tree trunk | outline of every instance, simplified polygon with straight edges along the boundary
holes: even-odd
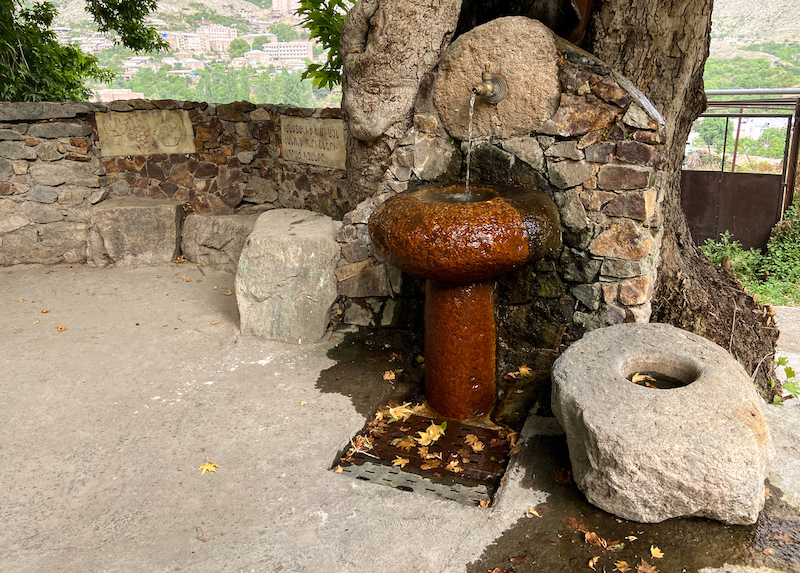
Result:
[[[680,177],[685,145],[692,123],[706,107],[702,78],[705,61],[709,53],[712,0],[607,0],[596,4],[584,46],[632,81],[663,115],[666,125],[668,160],[667,173],[669,178],[662,207],[664,235],[657,281],[653,299],[653,321],[669,323],[701,335],[728,349],[754,378],[765,397],[771,399],[770,379],[773,371],[773,355],[778,333],[770,310],[760,307],[742,289],[728,272],[709,264],[692,240],[680,202]]]
[[[702,75],[709,49],[712,0],[595,0],[583,46],[632,81],[665,117],[668,152],[667,184],[662,209],[665,229],[658,278],[653,300],[653,321],[670,323],[709,338],[728,349],[755,378],[769,399],[772,372],[772,358],[778,333],[770,312],[754,303],[728,272],[712,267],[694,245],[680,204],[680,172],[686,140],[692,123],[705,108]],[[424,76],[434,68],[453,35],[462,5],[461,0],[360,0],[348,16],[342,33],[344,109],[350,132],[347,166],[351,192],[359,200],[377,194],[386,167],[385,163],[399,138],[411,127],[413,104]],[[458,32],[493,18],[537,10],[552,0],[508,0],[490,5],[480,0],[465,0]]]
[[[349,131],[346,165],[351,199],[357,201],[373,196],[378,189],[387,167],[385,163],[399,138],[403,137],[411,126],[413,106],[422,80],[437,64],[441,54],[453,37],[462,0],[359,0],[349,12],[343,26],[341,40],[343,68],[343,108]]]

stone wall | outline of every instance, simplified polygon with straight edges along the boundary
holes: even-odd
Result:
[[[90,103],[0,103],[0,264],[78,262],[85,261],[95,212],[106,199],[130,197],[171,201],[187,212],[245,216],[280,207],[308,209],[340,219],[350,208],[344,171],[286,160],[281,157],[281,119],[287,117],[340,118],[339,109],[303,109],[274,105],[254,105],[244,101],[221,105],[194,102],[130,100],[105,105]],[[97,115],[113,112],[124,122],[127,114],[178,109],[188,114],[192,138],[188,145],[195,152],[103,156],[98,133]],[[132,140],[143,134],[129,134]]]
[[[557,257],[541,260],[496,280],[496,308],[499,340],[498,365],[500,377],[524,364],[546,371],[563,349],[590,329],[625,322],[648,322],[663,228],[659,205],[663,198],[664,126],[658,112],[630,83],[590,55],[543,30],[539,37],[553,45],[558,91],[553,112],[524,133],[509,133],[513,126],[505,125],[500,102],[496,116],[483,103],[487,119],[473,140],[471,167],[473,180],[523,186],[544,184],[560,209],[564,245]],[[343,320],[354,324],[392,324],[399,306],[394,298],[397,273],[371,247],[365,224],[370,214],[390,197],[416,185],[433,181],[452,182],[460,175],[463,181],[467,142],[452,138],[444,114],[457,112],[465,115],[469,105],[469,89],[454,92],[459,102],[445,101],[441,76],[429,78],[427,95],[416,102],[414,126],[394,152],[379,193],[346,215],[339,237],[346,260],[338,270],[340,294],[352,297],[341,301]],[[456,45],[467,33],[449,48],[470,55],[484,44],[481,38],[468,51]],[[503,62],[504,54],[494,54],[493,62]],[[506,44],[513,50],[518,45],[510,38]],[[530,59],[531,66],[542,68],[535,59]]]

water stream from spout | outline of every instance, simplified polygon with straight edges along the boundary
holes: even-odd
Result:
[[[470,192],[469,186],[470,176],[471,143],[472,137],[472,131],[474,108],[474,104],[476,100],[476,93],[472,92],[470,100],[468,132],[468,147],[466,161],[466,174],[465,195],[469,196]]]

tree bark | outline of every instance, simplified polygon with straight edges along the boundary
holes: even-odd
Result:
[[[423,78],[437,65],[442,52],[453,37],[462,0],[359,0],[348,14],[343,25],[341,40],[343,68],[343,95],[342,106],[349,131],[346,165],[352,201],[356,202],[375,194],[386,170],[386,161],[399,138],[403,137],[411,126],[414,101]]]
[[[662,209],[664,232],[658,276],[654,293],[652,321],[669,323],[701,335],[728,349],[754,378],[765,397],[771,399],[772,358],[778,333],[770,311],[756,304],[727,271],[710,265],[694,244],[681,207],[680,177],[685,145],[692,123],[706,107],[702,76],[709,50],[711,19],[713,0],[606,0],[596,4],[584,47],[631,80],[664,116],[666,127],[668,161],[666,171],[668,178]]]

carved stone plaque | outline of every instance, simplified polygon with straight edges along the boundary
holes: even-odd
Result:
[[[306,118],[283,116],[281,120],[282,150],[281,155],[284,159],[344,170],[346,153],[345,146],[344,121],[336,119],[322,119]]]
[[[96,118],[102,156],[148,155],[160,153],[169,154],[195,153],[195,149],[192,125],[187,112],[183,110],[139,110],[141,111],[97,113]]]

